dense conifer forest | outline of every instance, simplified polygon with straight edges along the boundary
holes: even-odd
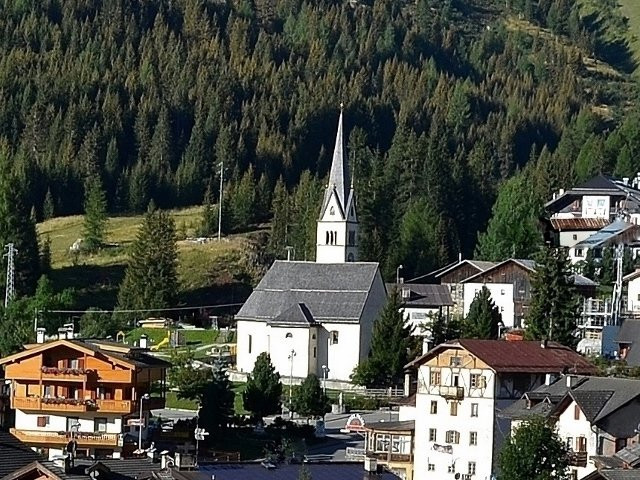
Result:
[[[380,261],[389,277],[402,262],[405,278],[424,273],[463,254],[490,259],[530,255],[538,243],[535,221],[543,202],[556,190],[604,171],[632,177],[640,167],[640,112],[631,73],[636,67],[624,41],[625,23],[613,1],[597,2],[588,9],[578,0],[154,0],[0,0],[0,155],[3,165],[2,202],[14,200],[36,220],[82,212],[86,186],[103,189],[110,213],[145,211],[151,199],[160,208],[216,203],[221,173],[225,176],[226,229],[242,230],[271,219],[270,254],[284,257],[284,245],[294,245],[297,259],[312,259],[315,251],[315,221],[332,151],[340,103],[344,101],[350,158],[359,197],[361,259]],[[8,227],[0,225],[0,241],[8,239]]]

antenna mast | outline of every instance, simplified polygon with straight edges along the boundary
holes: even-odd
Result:
[[[15,249],[14,243],[8,243],[5,247],[6,252],[4,255],[7,259],[6,281],[5,298],[4,307],[7,308],[13,299],[15,295],[15,287],[14,283],[15,267],[14,261],[15,255],[19,250]]]

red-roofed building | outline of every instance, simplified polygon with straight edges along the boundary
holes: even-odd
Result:
[[[524,393],[545,383],[546,377],[569,373],[584,375],[595,374],[596,367],[571,349],[554,342],[487,340],[463,339],[441,344],[406,366],[417,374],[415,425],[414,480],[432,480],[445,478],[452,474],[460,474],[462,478],[488,479],[496,473],[497,459],[503,441],[510,431],[510,420],[497,417],[497,412],[521,398]]]

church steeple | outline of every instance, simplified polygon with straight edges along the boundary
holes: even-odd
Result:
[[[343,106],[341,103],[341,109],[338,124],[337,132],[328,185],[327,191],[328,193],[331,187],[335,187],[337,194],[342,206],[346,207],[349,191],[351,187],[351,181],[349,172],[348,163],[345,159],[345,150],[343,134]]]
[[[322,206],[317,227],[317,244],[316,261],[322,263],[341,263],[347,261],[355,261],[357,257],[357,223],[355,194],[350,174],[344,141],[343,126],[343,105],[341,104],[334,150],[328,183],[326,187]]]

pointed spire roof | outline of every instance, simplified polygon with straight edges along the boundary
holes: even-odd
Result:
[[[351,187],[351,179],[349,173],[348,161],[345,157],[345,150],[343,132],[343,104],[340,105],[340,113],[334,150],[326,197],[328,197],[334,187],[341,205],[342,209],[346,210],[346,205],[348,200]]]

